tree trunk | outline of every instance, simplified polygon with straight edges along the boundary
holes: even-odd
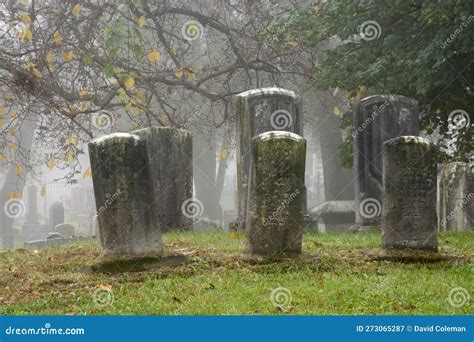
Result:
[[[13,227],[14,219],[6,215],[5,204],[10,193],[17,191],[23,192],[24,187],[27,174],[25,173],[18,177],[16,170],[16,163],[14,163],[9,166],[6,179],[0,192],[2,207],[0,211],[0,232],[2,240],[2,249],[9,249],[13,248]],[[28,117],[28,120],[24,120],[20,130],[18,131],[17,135],[20,145],[15,156],[16,158],[20,150],[30,151],[32,146],[36,121]],[[29,154],[27,160],[23,162],[28,165],[29,159]],[[26,167],[22,168],[26,171]]]

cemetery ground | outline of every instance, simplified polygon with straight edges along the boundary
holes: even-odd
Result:
[[[37,251],[21,249],[0,253],[0,315],[42,314],[91,315],[119,314],[144,315],[243,315],[372,314],[396,315],[407,314],[447,314],[474,314],[472,299],[460,307],[451,306],[449,298],[452,288],[463,288],[472,293],[474,289],[474,232],[453,232],[439,234],[440,253],[432,257],[390,258],[382,257],[380,246],[380,232],[365,232],[356,234],[338,233],[305,233],[302,256],[278,260],[258,259],[246,259],[243,255],[245,239],[242,232],[238,237],[225,232],[209,233],[172,233],[164,234],[165,254],[184,254],[187,260],[184,264],[163,266],[145,270],[134,267],[134,272],[93,272],[90,265],[96,265],[101,252],[98,241],[91,241],[60,247],[51,247]],[[99,307],[93,299],[95,289],[111,290],[114,301]],[[271,292],[278,288],[287,288],[285,306],[278,307],[271,303]]]

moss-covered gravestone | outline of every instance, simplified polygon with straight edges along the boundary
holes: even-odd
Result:
[[[152,127],[134,131],[133,134],[137,135],[146,142],[148,155],[150,165],[151,181],[148,185],[153,188],[153,217],[154,224],[160,228],[162,232],[166,232],[170,230],[192,230],[192,219],[184,215],[182,207],[186,200],[192,198],[193,186],[192,145],[192,136],[190,132],[174,128],[162,127]]]
[[[150,172],[145,142],[135,135],[124,133],[115,133],[95,140],[89,144],[89,152],[93,177],[93,181],[99,225],[99,234],[105,255],[142,255],[162,252],[161,229],[152,223],[151,209],[152,201],[152,193],[150,185]]]
[[[285,253],[300,253],[302,245],[304,205],[304,193],[305,187],[304,182],[306,142],[301,136],[288,132],[271,131],[259,135],[252,140],[251,176],[246,227],[247,251],[253,255],[271,255]]]
[[[474,172],[468,163],[455,162],[444,165],[441,175],[439,184],[440,206],[439,204],[440,225],[440,229],[445,230],[474,230]]]
[[[353,120],[355,189],[356,226],[362,230],[372,227],[379,227],[381,222],[382,188],[383,161],[382,156],[382,146],[385,141],[404,135],[418,136],[419,132],[419,118],[417,102],[413,99],[398,95],[374,95],[361,100],[356,109]]]
[[[383,160],[384,164],[383,185],[382,244],[383,248],[392,249],[407,249],[437,251],[438,246],[437,239],[437,215],[436,208],[437,186],[437,166],[435,146],[425,139],[414,136],[403,136],[385,142],[383,146]]]
[[[237,195],[239,219],[239,224],[242,228],[245,227],[248,191],[251,143],[253,137],[265,132],[272,131],[288,131],[303,136],[303,123],[301,97],[297,95],[292,91],[279,88],[261,88],[251,90],[238,94],[233,100],[233,107],[236,118],[237,134]]]

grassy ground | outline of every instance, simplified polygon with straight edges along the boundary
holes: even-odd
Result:
[[[233,238],[227,233],[174,233],[165,235],[166,252],[184,253],[189,258],[186,264],[175,267],[163,267],[147,271],[109,274],[91,272],[89,265],[96,263],[100,253],[99,243],[91,242],[36,251],[21,249],[0,254],[0,315],[40,314],[44,315],[59,314],[157,314],[161,315],[208,314],[323,314],[474,314],[473,298],[460,307],[451,306],[448,299],[452,288],[465,288],[460,295],[474,295],[474,232],[440,234],[440,253],[448,258],[435,262],[413,260],[409,262],[380,260],[374,257],[380,245],[380,234],[375,232],[357,234],[305,234],[304,239],[304,256],[296,259],[286,259],[275,262],[258,262],[242,258],[241,254],[244,248],[244,237]],[[114,303],[100,308],[93,299],[95,289],[112,290]],[[281,287],[288,289],[273,299],[282,306],[275,306],[271,299],[272,290]]]

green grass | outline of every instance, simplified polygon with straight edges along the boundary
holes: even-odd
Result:
[[[452,307],[448,299],[451,288],[462,287],[474,298],[474,232],[461,232],[440,234],[440,253],[445,259],[437,262],[422,259],[409,262],[381,260],[374,258],[380,251],[380,232],[368,232],[357,234],[305,234],[303,257],[273,261],[242,258],[245,238],[233,238],[227,233],[174,233],[165,235],[166,253],[182,253],[188,256],[188,263],[175,267],[162,267],[147,271],[109,274],[91,272],[90,266],[98,261],[101,249],[96,241],[63,247],[43,249],[37,252],[21,249],[0,254],[0,315],[104,314],[201,315],[242,314],[285,315],[319,314],[376,314],[380,315],[401,314],[462,314],[474,314],[473,298],[461,307]],[[113,290],[114,302],[111,306],[99,307],[93,302],[93,292],[99,287]],[[281,286],[289,290],[292,300],[281,309],[273,305],[270,298],[272,290]]]

